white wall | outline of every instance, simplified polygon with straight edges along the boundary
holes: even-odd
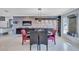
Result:
[[[77,10],[78,14],[77,26],[78,38],[79,36],[79,9],[78,12]]]

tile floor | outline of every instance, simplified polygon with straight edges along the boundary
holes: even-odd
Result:
[[[30,51],[30,41],[28,40],[23,46],[21,43],[21,35],[6,35],[4,36],[0,36],[0,51]],[[77,48],[73,46],[67,42],[66,42],[61,38],[57,36],[56,39],[56,45],[54,45],[54,43],[50,40],[48,40],[48,50],[51,51],[78,51],[79,49],[79,48]],[[32,51],[37,51],[37,45],[32,45]],[[46,46],[45,45],[41,45],[41,51],[46,51]]]

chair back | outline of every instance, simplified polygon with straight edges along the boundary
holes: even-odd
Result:
[[[38,44],[38,32],[36,31],[30,31],[30,45],[34,44]]]
[[[41,31],[39,32],[39,36],[40,40],[39,38],[39,44],[49,45],[48,44],[48,32],[46,31]]]
[[[27,34],[26,30],[22,29],[21,32],[22,35],[27,35]]]
[[[56,36],[54,35],[56,35],[56,30],[53,30],[52,35]]]

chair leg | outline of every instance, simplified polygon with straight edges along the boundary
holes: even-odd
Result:
[[[48,51],[48,45],[46,45],[46,51]]]
[[[30,52],[31,50],[31,43],[30,45]]]
[[[37,50],[38,52],[41,48],[39,47],[41,46],[37,44]]]
[[[39,45],[39,50],[41,50],[40,43]]]
[[[22,44],[23,46],[24,42],[22,39]]]
[[[37,52],[38,50],[38,43],[37,45]]]
[[[54,43],[56,46],[56,41],[54,37]]]
[[[37,52],[39,49],[39,45],[37,43]]]

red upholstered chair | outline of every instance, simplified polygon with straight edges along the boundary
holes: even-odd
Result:
[[[52,35],[49,35],[49,39],[50,39],[55,42],[53,43],[56,44],[56,40],[55,35],[56,37],[56,31],[58,30],[53,30],[52,33]]]
[[[27,39],[28,41],[28,35],[26,30],[24,29],[21,30],[22,38],[22,44],[23,46],[24,42],[26,42]]]

